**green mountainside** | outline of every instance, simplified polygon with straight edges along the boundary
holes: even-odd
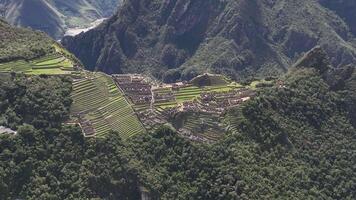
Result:
[[[282,85],[261,89],[255,98],[225,114],[225,121],[237,128],[232,132],[228,132],[223,139],[212,144],[196,143],[181,137],[167,127],[163,127],[151,134],[140,134],[128,140],[122,140],[118,134],[110,134],[103,138],[84,138],[78,126],[65,125],[61,123],[68,119],[71,101],[71,80],[65,77],[35,77],[29,78],[23,75],[15,75],[1,76],[0,89],[0,124],[18,131],[16,135],[0,134],[0,199],[139,199],[141,195],[148,196],[152,199],[196,199],[213,200],[224,199],[355,199],[356,131],[352,122],[355,118],[350,115],[355,108],[354,101],[349,101],[349,97],[355,99],[354,87],[356,83],[354,66],[347,69],[351,73],[343,73],[343,70],[328,68],[322,72],[318,69],[324,68],[325,54],[318,48],[308,53],[299,63],[304,64],[295,66],[281,79]]]
[[[82,64],[76,57],[66,50],[59,44],[43,32],[35,31],[30,29],[13,27],[6,22],[0,19],[0,73],[22,73],[30,75],[72,75],[79,74],[82,68]]]
[[[98,70],[110,73],[147,72],[165,80],[169,77],[187,80],[204,72],[223,73],[235,78],[242,78],[253,76],[278,74],[283,72],[305,52],[317,45],[322,46],[330,57],[333,66],[342,66],[355,62],[356,55],[355,40],[356,33],[354,27],[352,8],[353,3],[349,3],[311,0],[296,1],[292,0],[278,0],[274,1],[266,0],[196,0],[192,1],[178,0],[152,1],[142,0],[129,0],[124,2],[115,15],[105,23],[93,30],[75,37],[68,37],[63,40],[63,44],[72,52],[79,57],[89,70]]]
[[[0,14],[9,22],[14,25],[25,27],[30,27],[34,29],[43,31],[47,33],[55,39],[60,39],[68,28],[80,27],[84,27],[97,19],[109,17],[116,11],[117,7],[121,0],[77,0],[73,1],[69,0],[0,0]]]
[[[192,200],[271,199],[356,199],[356,68],[346,49],[342,57],[333,56],[330,48],[336,52],[341,44],[330,39],[330,44],[323,43],[309,51],[309,46],[295,64],[280,68],[287,73],[270,79],[277,79],[267,87],[255,87],[255,96],[224,113],[221,120],[228,128],[222,130],[221,137],[212,143],[196,142],[180,135],[169,126],[164,125],[149,132],[142,131],[140,124],[124,94],[112,79],[103,73],[93,73],[73,68],[81,62],[44,34],[26,29],[15,28],[0,20],[0,131],[5,127],[13,133],[0,133],[0,199],[8,200],[17,199],[113,199]],[[192,37],[195,41],[195,22],[203,22],[206,16],[215,14],[206,10],[226,10],[220,3],[246,5],[275,5],[285,1],[255,1],[181,0],[150,1],[130,0],[119,13],[134,24],[141,21],[137,11],[148,13],[162,5],[166,6],[162,14],[172,23],[180,19],[194,31],[186,35],[184,30],[178,34],[179,42],[172,44],[172,38],[166,38],[174,52],[178,44],[197,45],[197,53],[203,44],[194,44],[185,40]],[[135,37],[121,29],[123,25],[117,25],[118,31],[111,24],[128,22],[113,18],[98,28],[78,37],[101,37],[94,42],[96,51],[103,51],[103,56],[115,64],[115,55],[123,53],[116,51],[120,41],[126,42],[119,50],[131,47]],[[83,116],[92,114],[102,132],[114,124],[117,132],[107,132],[101,137],[84,137],[82,128],[71,117],[72,112]],[[203,86],[226,84],[228,80],[224,76],[204,74],[192,80],[189,90]],[[328,2],[304,1],[309,7],[288,0],[288,5],[298,5],[305,9],[313,9],[312,5],[323,5]],[[112,34],[119,33],[124,35],[124,40],[109,40],[116,37],[100,34],[104,30]],[[164,43],[158,42],[141,50],[143,58],[150,48],[157,48]],[[144,61],[133,62],[137,55],[130,58],[124,58],[122,63],[128,63],[133,66]],[[336,14],[342,6],[336,3],[326,5],[335,8]],[[165,68],[156,61],[156,65],[149,65],[148,69]],[[106,50],[101,48],[103,40],[113,48]],[[191,18],[189,12],[200,13],[200,18]],[[187,69],[184,63],[173,75]],[[222,23],[224,17],[231,19],[229,11],[220,17]],[[154,39],[152,29],[145,39]],[[141,69],[121,68],[122,72]],[[213,51],[225,50],[214,45]],[[70,73],[53,73],[53,69]],[[350,28],[346,37],[353,37]],[[189,71],[187,77],[199,72]],[[351,18],[343,17],[346,25]],[[154,27],[165,27],[166,22],[160,21],[163,25]],[[148,10],[137,9],[147,5]],[[181,18],[169,17],[171,13]],[[151,52],[151,59],[158,55]],[[224,69],[219,66],[210,70]],[[89,43],[81,51],[93,44]],[[200,62],[210,62],[208,58]],[[351,41],[348,50],[352,51]],[[179,51],[186,52],[181,46]],[[136,120],[137,126],[131,123]],[[257,14],[249,12],[245,15]]]
[[[40,32],[33,31],[28,29],[21,28],[17,28],[10,26],[7,22],[0,20],[0,63],[15,60],[28,60],[40,57],[50,53],[54,51],[53,45],[54,41],[46,35]]]

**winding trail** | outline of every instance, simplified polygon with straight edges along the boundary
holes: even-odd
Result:
[[[152,96],[151,98],[150,109],[152,113],[154,109],[153,108],[155,100],[154,95],[153,88],[151,85],[151,91],[150,89],[151,93],[151,97]]]

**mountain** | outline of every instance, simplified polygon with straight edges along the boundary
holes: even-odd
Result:
[[[317,45],[323,47],[331,58],[333,66],[342,66],[356,61],[356,32],[353,8],[356,4],[349,1],[303,0],[299,1],[287,0],[184,0],[164,0],[158,1],[136,0],[128,0],[123,3],[116,14],[100,26],[86,33],[72,37],[67,37],[62,41],[66,47],[82,60],[88,69],[103,71],[109,73],[148,72],[160,78],[173,77],[168,79],[189,79],[203,72],[223,73],[238,79],[243,77],[278,74],[283,72],[305,52]]]
[[[0,63],[15,60],[21,60],[19,59],[28,60],[40,57],[50,53],[54,51],[53,47],[54,41],[44,33],[23,28],[17,28],[10,25],[6,22],[0,19]]]
[[[127,140],[120,139],[120,135],[114,132],[105,137],[89,138],[83,136],[80,127],[65,123],[69,118],[73,86],[69,76],[39,76],[29,77],[24,75],[10,76],[0,82],[0,123],[17,131],[16,135],[0,134],[0,199],[117,199],[138,200],[144,193],[153,199],[171,200],[192,199],[217,200],[236,199],[356,199],[356,177],[356,146],[355,127],[351,123],[350,110],[344,94],[356,89],[348,87],[356,83],[354,66],[345,68],[349,73],[344,72],[341,68],[332,68],[322,48],[315,48],[303,56],[280,80],[283,84],[259,90],[256,97],[225,114],[225,121],[236,126],[236,131],[226,133],[226,137],[212,144],[190,141],[165,126],[149,134],[139,134]]]
[[[331,65],[332,60],[321,47],[316,47],[303,55],[295,64],[290,67],[285,75],[279,77],[278,85],[256,89],[256,96],[223,114],[223,122],[234,128],[223,132],[224,137],[214,143],[194,142],[165,126],[149,133],[138,134],[125,140],[116,132],[111,132],[105,137],[84,137],[80,125],[73,125],[70,113],[75,91],[80,94],[95,90],[97,85],[103,85],[108,88],[104,93],[110,94],[113,103],[126,101],[124,95],[114,99],[111,92],[116,85],[97,82],[93,85],[85,83],[79,87],[73,87],[73,83],[83,82],[76,76],[41,76],[32,76],[24,74],[0,73],[0,126],[6,126],[17,134],[0,133],[0,199],[125,199],[129,200],[146,199],[187,199],[221,200],[230,199],[356,199],[356,136],[356,116],[356,74],[355,65],[351,64],[335,68]],[[5,22],[0,20],[0,45],[1,58],[31,58],[46,52],[54,42],[43,33],[20,28],[14,28]],[[205,74],[193,80],[194,85],[207,85],[224,82],[224,78]],[[82,97],[87,105],[89,101],[100,102],[102,96],[96,95],[93,99]],[[96,80],[89,72],[83,74],[91,80]],[[98,115],[92,115],[93,119],[98,120]]]
[[[102,18],[106,18],[112,15],[116,10],[118,5],[121,0],[101,0],[97,1],[93,0],[78,0],[74,1],[66,0],[0,0],[0,14],[9,22],[14,25],[25,27],[29,27],[46,32],[54,38],[58,39],[62,37],[65,32],[68,28],[81,27],[85,26],[98,19]]]

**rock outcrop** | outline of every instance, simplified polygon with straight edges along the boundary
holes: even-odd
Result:
[[[89,70],[98,70],[110,73],[148,72],[159,78],[170,80],[174,78],[187,80],[194,75],[208,72],[225,74],[237,79],[251,76],[279,74],[283,72],[302,55],[317,45],[321,46],[330,58],[330,62],[335,66],[341,66],[356,62],[356,48],[355,37],[350,20],[345,19],[339,12],[334,12],[334,4],[326,5],[321,1],[313,0],[260,0],[162,0],[158,1],[144,0],[127,0],[112,18],[97,28],[81,35],[65,38],[62,43],[84,62]]]

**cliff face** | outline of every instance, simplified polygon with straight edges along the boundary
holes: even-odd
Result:
[[[342,11],[344,3],[326,5],[324,1],[310,0],[169,0],[152,1],[148,0],[127,0],[114,16],[109,20],[95,29],[75,37],[68,37],[63,40],[63,44],[84,62],[88,69],[99,70],[109,73],[148,72],[167,81],[173,81],[180,78],[188,79],[199,73],[206,72],[224,73],[234,78],[281,73],[289,66],[302,54],[319,44],[325,50],[334,66],[345,65],[356,61],[355,34],[351,18],[345,18]]]

